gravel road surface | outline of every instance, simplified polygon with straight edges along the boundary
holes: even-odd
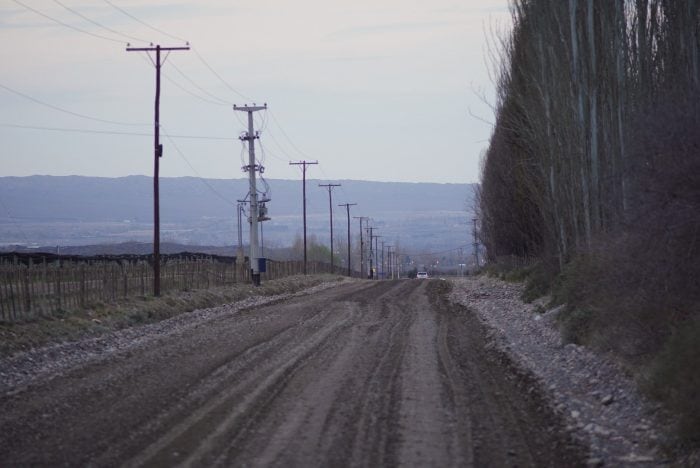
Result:
[[[0,387],[0,466],[426,466],[579,466],[585,462],[585,452],[569,436],[559,416],[549,408],[533,378],[516,369],[505,355],[486,343],[484,325],[469,310],[447,302],[450,284],[437,280],[357,281],[246,309],[225,306],[215,313],[189,315],[188,323],[153,328],[152,336],[140,337],[138,347],[118,346],[94,359],[76,359],[56,372]],[[81,353],[80,346],[69,352]]]

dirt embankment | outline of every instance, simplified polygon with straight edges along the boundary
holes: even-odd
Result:
[[[578,466],[585,460],[583,451],[568,435],[560,418],[546,404],[533,380],[512,366],[505,355],[486,346],[483,326],[470,311],[444,301],[449,287],[444,281],[355,282],[266,305],[243,309],[228,305],[211,314],[187,314],[169,326],[167,321],[131,345],[101,348],[100,353],[78,359],[60,369],[3,386],[0,398],[0,465],[89,465],[348,466]],[[79,347],[67,352],[82,353]]]

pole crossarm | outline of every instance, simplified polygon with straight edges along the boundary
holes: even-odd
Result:
[[[140,52],[145,51],[155,51],[159,50],[164,51],[189,50],[190,50],[190,46],[170,47],[153,46],[151,47],[127,47],[125,51],[136,51]]]

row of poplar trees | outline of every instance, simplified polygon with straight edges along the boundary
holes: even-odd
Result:
[[[652,145],[647,131],[659,131],[658,119],[673,119],[673,113],[661,111],[663,104],[697,102],[696,91],[700,77],[699,36],[700,0],[516,0],[511,3],[513,27],[508,36],[500,38],[497,77],[496,124],[482,164],[482,177],[478,201],[482,240],[492,261],[502,255],[548,258],[561,267],[575,254],[591,246],[600,236],[637,222],[644,215],[642,194],[664,161]]]

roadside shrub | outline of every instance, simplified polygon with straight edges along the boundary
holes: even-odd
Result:
[[[676,331],[668,341],[662,352],[656,358],[650,367],[650,377],[645,387],[651,395],[664,402],[679,416],[678,423],[679,434],[687,441],[696,444],[700,444],[700,391],[700,372],[700,320],[696,319],[692,324]]]
[[[567,308],[558,317],[558,321],[562,336],[562,340],[566,343],[571,343],[583,345],[588,343],[593,330],[594,314],[591,309],[581,308]]]
[[[549,293],[551,289],[551,285],[556,275],[556,270],[548,266],[546,262],[539,262],[534,265],[526,269],[526,281],[525,288],[521,296],[522,301],[529,303]]]

